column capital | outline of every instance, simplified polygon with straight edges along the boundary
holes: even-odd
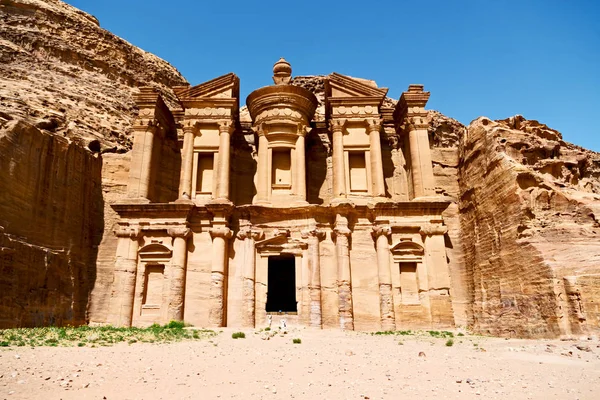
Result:
[[[261,240],[264,236],[264,232],[263,230],[259,228],[255,228],[250,225],[251,226],[247,226],[241,227],[239,231],[237,232],[236,237],[241,240],[250,239],[257,240]]]
[[[323,240],[325,237],[325,232],[321,230],[315,228],[311,229],[301,230],[301,236],[303,239],[307,239],[313,237],[313,238],[317,238],[319,240]]]
[[[265,131],[262,123],[251,127],[251,130],[255,133],[260,137],[265,136]]]
[[[337,226],[333,229],[333,233],[337,236],[343,236],[347,237],[351,236],[352,232],[347,226],[341,226],[337,227]]]
[[[219,237],[226,239],[228,239],[232,237],[233,236],[233,232],[228,227],[222,226],[217,226],[219,227],[214,227],[209,230],[209,232],[212,238]]]
[[[225,121],[220,121],[218,122],[219,134],[223,133],[227,133],[232,134],[235,129],[235,126],[234,121],[230,120],[223,120]]]
[[[190,228],[184,227],[171,227],[173,228],[168,228],[167,231],[168,235],[174,238],[176,237],[180,237],[186,239],[190,236],[191,232]]]
[[[391,227],[388,225],[374,225],[372,228],[372,235],[376,240],[380,235],[390,236],[392,232]]]
[[[307,125],[303,123],[299,123],[297,127],[297,131],[298,135],[304,137],[307,135],[311,132],[313,128],[311,126],[307,126]]]
[[[125,226],[120,226],[115,229],[114,232],[115,235],[120,238],[126,238],[137,239],[142,236],[142,232],[139,226],[131,227],[132,226],[123,227]]]
[[[331,128],[332,132],[336,132],[336,131],[340,132],[344,130],[343,129],[347,121],[346,119],[342,119],[336,118],[334,119],[330,119],[329,123]]]
[[[444,235],[448,230],[448,227],[443,225],[427,224],[424,225],[420,227],[420,234],[423,236]]]
[[[379,132],[381,127],[381,119],[373,119],[369,118],[371,119],[365,119],[366,124],[367,123],[369,132],[373,132],[374,131]]]

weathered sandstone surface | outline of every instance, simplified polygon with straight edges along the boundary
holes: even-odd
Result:
[[[459,150],[460,220],[468,287],[472,306],[472,326],[476,331],[496,335],[513,335],[527,337],[568,335],[599,330],[600,228],[598,221],[600,202],[600,154],[564,142],[560,133],[540,123],[516,116],[502,121],[492,121],[484,117],[473,121],[460,141]]]
[[[67,139],[38,129],[22,121],[11,121],[0,128],[0,327],[57,325],[86,323],[87,298],[96,280],[95,260],[103,224],[103,204],[101,192],[101,158]]]
[[[63,2],[54,0],[1,0],[0,6],[0,327],[86,323],[90,291],[95,286],[113,278],[102,276],[97,280],[98,247],[107,232],[111,233],[114,217],[110,203],[120,194],[119,187],[127,184],[127,173],[119,175],[120,170],[127,169],[128,152],[131,147],[130,130],[137,111],[132,97],[138,85],[154,85],[171,104],[174,98],[170,87],[187,82],[176,69],[163,60],[132,45],[100,27],[95,18]]]
[[[70,138],[80,140],[87,144],[93,140],[92,149],[114,148],[124,152],[131,148],[129,133],[135,114],[135,104],[132,97],[135,86],[152,85],[159,89],[167,101],[173,102],[174,98],[170,87],[187,83],[174,67],[159,58],[136,47],[102,28],[94,17],[58,0],[1,0],[0,5],[0,121],[12,119],[22,119],[37,127]]]

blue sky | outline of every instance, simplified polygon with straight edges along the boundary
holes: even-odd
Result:
[[[534,0],[328,1],[280,1],[106,0],[67,0],[73,5],[97,17],[102,27],[172,63],[191,84],[197,84],[229,72],[234,72],[240,77],[242,102],[253,89],[271,84],[272,65],[280,57],[285,57],[292,65],[294,75],[314,75],[334,72],[376,80],[379,86],[388,87],[390,97],[398,98],[410,83],[422,83],[432,94],[427,108],[435,109],[466,124],[481,115],[500,120],[518,113],[561,131],[565,140],[600,152],[600,0]]]

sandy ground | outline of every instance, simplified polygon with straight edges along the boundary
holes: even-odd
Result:
[[[226,329],[214,339],[166,344],[120,344],[113,347],[91,348],[31,348],[17,347],[0,349],[0,399],[358,399],[440,399],[600,399],[600,343],[597,339],[578,341],[500,339],[472,336],[456,337],[453,347],[445,346],[446,339],[408,336],[374,336],[357,332],[319,331],[292,328],[288,334],[263,340],[262,335],[246,330],[246,339],[231,339],[231,329]],[[302,344],[292,344],[292,338],[301,338]]]

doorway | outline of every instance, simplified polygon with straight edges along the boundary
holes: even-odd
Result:
[[[275,313],[279,312],[296,313],[297,311],[295,272],[295,257],[292,255],[280,255],[278,256],[270,256],[268,262],[268,278],[266,312],[271,312]]]

